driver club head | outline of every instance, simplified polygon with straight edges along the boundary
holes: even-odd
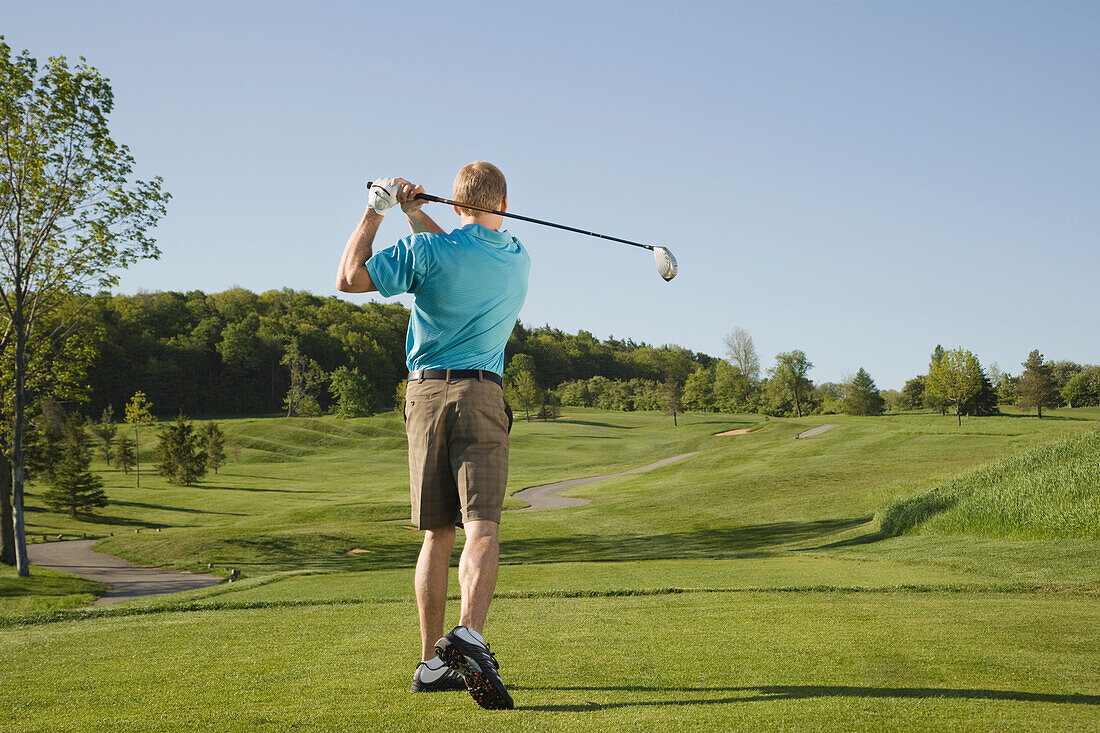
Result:
[[[654,257],[658,273],[666,281],[670,281],[677,275],[677,262],[674,256],[667,248],[655,246],[653,248]]]

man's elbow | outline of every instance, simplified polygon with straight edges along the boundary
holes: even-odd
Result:
[[[336,289],[341,292],[350,293],[363,293],[377,290],[365,268],[363,268],[350,277],[346,272],[341,270],[338,274],[336,281]]]

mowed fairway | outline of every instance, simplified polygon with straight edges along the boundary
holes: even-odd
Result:
[[[1090,730],[1100,725],[1100,534],[1072,538],[980,537],[937,529],[889,538],[882,535],[873,516],[888,502],[927,491],[1003,456],[1100,426],[1100,410],[1063,410],[1044,420],[1014,415],[965,421],[931,415],[781,420],[750,416],[687,415],[675,429],[667,416],[570,409],[559,423],[515,423],[510,493],[532,485],[632,468],[685,452],[699,454],[672,466],[576,488],[567,493],[592,500],[585,506],[504,516],[501,577],[487,632],[518,705],[513,712],[483,712],[464,694],[411,695],[407,689],[419,651],[410,575],[420,536],[407,528],[407,483],[401,418],[390,415],[353,421],[260,419],[223,421],[230,438],[230,463],[198,488],[171,487],[149,475],[136,490],[132,477],[105,469],[110,505],[99,523],[77,522],[43,510],[28,513],[32,533],[116,533],[99,547],[133,561],[185,568],[241,568],[243,582],[93,610],[57,608],[86,602],[87,587],[64,588],[37,605],[6,577],[0,618],[1,722],[12,730],[457,730],[477,726],[533,730],[862,729]],[[839,426],[814,438],[792,441],[792,435],[828,422]],[[714,433],[746,427],[748,434],[715,438]]]

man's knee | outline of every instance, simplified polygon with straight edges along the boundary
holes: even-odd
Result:
[[[467,543],[474,542],[497,542],[499,531],[499,523],[486,520],[475,520],[464,523],[464,529]]]
[[[453,545],[456,533],[454,525],[447,525],[425,531],[424,545],[435,545],[442,544]]]

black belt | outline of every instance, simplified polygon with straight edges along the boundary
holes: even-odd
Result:
[[[446,380],[467,378],[492,381],[502,387],[502,379],[500,375],[489,371],[474,369],[455,370],[435,369],[427,369],[409,372],[408,381],[418,381],[422,379],[446,379]]]

